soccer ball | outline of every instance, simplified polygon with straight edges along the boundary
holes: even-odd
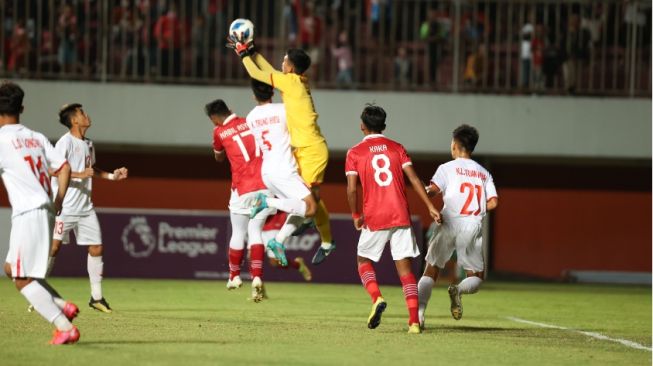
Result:
[[[243,43],[247,43],[252,41],[254,37],[254,24],[250,20],[246,19],[239,18],[232,22],[229,28],[229,36],[232,40],[236,42],[242,39]]]

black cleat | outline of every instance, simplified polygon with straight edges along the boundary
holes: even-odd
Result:
[[[336,248],[335,242],[332,242],[330,248],[325,250],[322,246],[318,247],[318,249],[312,259],[311,263],[314,265],[318,265],[324,261],[328,255],[330,255]]]
[[[96,310],[106,313],[112,313],[112,310],[109,305],[104,298],[103,298],[99,300],[95,300],[91,297],[90,301],[89,302],[89,307]]]
[[[304,221],[291,235],[292,236],[297,236],[301,235],[307,230],[316,227],[315,223],[313,219],[309,219]]]

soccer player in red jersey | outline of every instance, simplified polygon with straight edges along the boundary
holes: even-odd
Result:
[[[386,137],[382,133],[385,128],[386,112],[379,106],[369,105],[362,111],[360,128],[365,136],[362,142],[351,148],[347,153],[345,169],[348,183],[347,196],[355,228],[361,231],[357,251],[358,270],[363,284],[372,299],[373,305],[368,321],[368,328],[374,329],[380,324],[381,316],[387,305],[380,292],[372,262],[378,262],[386,244],[389,240],[392,255],[401,281],[409,314],[408,333],[420,333],[418,314],[418,295],[416,281],[411,269],[411,260],[420,254],[410,222],[410,215],[405,190],[404,173],[428,209],[430,215],[436,222],[440,222],[440,214],[429,199],[423,185],[413,169],[411,161],[402,145]],[[363,193],[363,213],[359,212],[357,188],[359,177],[361,182]]]
[[[296,269],[301,274],[305,281],[312,281],[312,273],[302,257],[296,257],[292,260],[287,262],[289,263],[284,267],[269,248],[267,252],[268,253],[269,263],[272,267],[283,269],[290,269],[288,268]],[[287,213],[279,210],[275,215],[268,216],[268,217],[264,226],[262,235],[264,242],[266,242],[275,237],[284,225],[287,218]],[[289,240],[298,240],[297,236],[286,239]]]
[[[246,238],[250,252],[250,272],[252,279],[252,299],[257,302],[263,299],[262,269],[265,250],[261,234],[267,216],[274,213],[274,209],[263,209],[250,220],[250,201],[258,194],[270,195],[262,181],[261,174],[262,154],[244,118],[238,116],[231,112],[223,100],[218,99],[206,105],[205,110],[207,115],[215,125],[213,136],[213,146],[215,158],[218,162],[223,162],[226,156],[230,162],[232,177],[231,195],[229,205],[232,234],[229,246],[229,262],[230,274],[227,289],[239,288],[242,284],[240,277],[240,267],[243,257]]]

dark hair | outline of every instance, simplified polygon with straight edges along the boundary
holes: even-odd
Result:
[[[272,97],[274,93],[273,91],[273,87],[267,84],[252,78],[251,82],[251,86],[255,97],[257,101],[262,102],[269,101]]]
[[[67,104],[61,107],[59,114],[59,122],[68,128],[72,127],[71,118],[77,113],[78,109],[82,108],[82,105],[78,103],[73,103],[71,104]]]
[[[369,131],[381,133],[386,127],[385,121],[386,119],[386,113],[383,108],[380,107],[373,104],[367,104],[361,115],[361,119],[364,124]]]
[[[206,104],[205,109],[206,114],[210,117],[214,115],[225,117],[231,114],[231,112],[224,101],[222,99],[218,99]]]
[[[473,152],[478,141],[479,137],[478,131],[473,127],[467,124],[463,124],[456,128],[453,132],[453,139],[458,143],[469,153]]]
[[[288,58],[294,67],[294,72],[301,75],[307,71],[311,65],[311,58],[306,52],[301,49],[289,49],[286,53]]]
[[[8,81],[4,81],[0,86],[0,115],[4,115],[17,116],[22,112],[24,92],[18,85],[12,82]]]

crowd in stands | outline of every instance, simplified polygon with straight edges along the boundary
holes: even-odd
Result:
[[[288,47],[302,47],[312,58],[311,78],[317,86],[350,89],[452,90],[453,83],[463,91],[544,92],[574,93],[592,88],[597,91],[626,89],[630,73],[635,72],[638,90],[650,96],[651,40],[651,2],[633,0],[534,2],[489,1],[315,0],[236,1],[218,0],[55,0],[51,1],[26,0],[0,2],[1,21],[0,75],[6,76],[202,83],[237,83],[246,81],[244,74],[236,65],[237,60],[223,48],[228,26],[232,18],[249,17],[257,26],[257,41],[262,52],[281,52]]]

